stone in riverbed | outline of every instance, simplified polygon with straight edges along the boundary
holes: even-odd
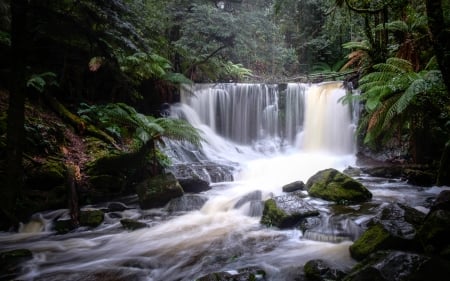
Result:
[[[264,206],[263,215],[261,219],[261,224],[269,226],[274,226],[280,228],[288,228],[293,227],[300,224],[302,220],[308,217],[315,216],[319,216],[319,211],[317,210],[301,198],[294,193],[291,193],[286,195],[275,197],[264,202]]]
[[[15,280],[14,278],[19,274],[20,270],[20,264],[28,260],[32,259],[33,256],[31,251],[27,249],[17,249],[4,252],[0,252],[0,280]]]
[[[136,189],[138,196],[139,204],[142,209],[146,209],[157,208],[165,206],[170,200],[174,198],[181,197],[184,193],[183,189],[173,174],[169,173],[167,174],[159,175],[145,180],[137,185]]]
[[[134,230],[142,228],[145,228],[149,226],[146,223],[140,222],[136,220],[130,219],[121,219],[120,222],[124,228],[130,230]]]
[[[282,189],[283,192],[292,192],[300,190],[304,190],[305,186],[305,183],[302,181],[296,181],[291,183],[290,183],[283,186]]]
[[[343,204],[357,202],[364,202],[369,200],[372,198],[372,194],[367,188],[357,181],[346,175],[334,169],[328,169],[317,172],[316,174],[309,178],[306,184],[306,188],[310,196],[320,198],[325,200]]]

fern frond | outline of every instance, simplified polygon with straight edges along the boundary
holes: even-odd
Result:
[[[162,127],[165,131],[161,135],[170,139],[182,142],[188,142],[197,146],[199,146],[202,140],[199,131],[191,125],[186,121],[181,119],[167,118],[155,118],[155,123]]]

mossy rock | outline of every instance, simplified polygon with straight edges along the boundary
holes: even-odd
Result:
[[[16,249],[9,251],[0,253],[0,280],[14,280],[14,277],[19,274],[20,268],[20,264],[28,260],[32,259],[33,256],[31,251],[27,249]]]
[[[270,227],[274,226],[282,229],[287,228],[294,227],[300,224],[305,218],[313,216],[318,216],[320,213],[315,209],[311,206],[302,200],[302,198],[298,197],[294,194],[292,194],[281,196],[266,200],[264,204],[264,208],[263,213],[260,223]]]
[[[65,183],[67,170],[64,162],[60,161],[50,160],[46,160],[43,164],[39,166],[29,170],[27,174],[27,185],[35,189],[49,190],[56,186],[62,185]]]
[[[357,260],[361,260],[367,257],[371,254],[379,250],[387,249],[395,244],[394,240],[390,234],[381,224],[377,223],[377,224],[371,226],[350,246],[349,250],[352,257]]]
[[[346,175],[334,169],[327,169],[318,172],[310,178],[308,180],[306,184],[306,188],[310,196],[320,198],[325,200],[343,204],[357,202],[364,202],[369,200],[372,198],[372,194],[367,188],[357,181]]]
[[[170,200],[174,198],[181,197],[184,193],[183,189],[173,174],[169,173],[167,174],[159,175],[148,179],[142,182],[137,185],[136,189],[138,196],[140,208],[144,209],[157,208],[165,206]]]
[[[84,211],[80,211],[80,226],[96,227],[100,225],[103,222],[104,218],[104,213],[100,210],[88,210]]]
[[[76,227],[70,219],[67,219],[63,220],[58,220],[54,222],[53,229],[59,234],[64,234],[69,232],[75,229]]]
[[[146,223],[140,222],[136,220],[130,219],[124,219],[120,220],[120,222],[125,229],[131,230],[135,230],[148,227],[148,226]]]
[[[418,237],[422,244],[426,252],[433,254],[438,254],[444,256],[449,256],[448,249],[450,246],[450,211],[444,210],[438,209],[440,210],[433,211],[427,216],[422,226],[418,232]]]
[[[91,176],[89,179],[89,185],[94,189],[99,190],[113,194],[119,193],[123,191],[126,185],[126,179],[124,176],[120,175],[98,175],[96,176]]]

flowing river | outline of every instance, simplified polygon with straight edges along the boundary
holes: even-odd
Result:
[[[282,186],[295,181],[305,181],[319,170],[333,167],[341,171],[350,166],[357,167],[353,137],[358,114],[358,105],[344,106],[337,101],[346,93],[338,82],[318,85],[293,84],[281,85],[249,84],[221,84],[195,85],[184,90],[181,103],[172,107],[172,114],[187,119],[191,124],[200,129],[205,140],[202,149],[170,146],[167,152],[174,158],[174,165],[190,165],[189,163],[214,163],[229,167],[233,172],[232,177],[213,181],[208,173],[199,171],[199,177],[210,179],[212,189],[197,195],[187,194],[184,199],[184,208],[172,204],[160,209],[140,210],[135,196],[119,199],[129,208],[125,210],[106,213],[105,220],[97,229],[81,228],[63,235],[56,235],[52,229],[52,220],[68,214],[66,209],[38,213],[16,233],[0,233],[0,251],[22,248],[32,250],[33,259],[25,262],[18,280],[193,280],[210,273],[253,267],[262,268],[267,274],[264,280],[295,280],[306,261],[322,258],[340,269],[348,269],[356,263],[350,256],[348,248],[361,232],[361,225],[375,215],[381,206],[390,202],[401,202],[424,211],[441,189],[436,187],[428,188],[408,185],[400,179],[373,178],[362,174],[356,178],[367,186],[375,197],[368,203],[346,206],[339,206],[322,200],[306,197],[321,213],[319,226],[309,233],[296,229],[281,230],[261,225],[262,204],[252,204],[283,193]],[[124,230],[120,223],[121,218],[131,218],[147,223],[149,227],[132,231]],[[190,208],[201,197],[205,204]],[[106,204],[83,208],[106,208]]]

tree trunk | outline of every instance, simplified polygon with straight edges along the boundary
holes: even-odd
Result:
[[[26,93],[25,80],[25,62],[27,38],[26,33],[28,0],[11,0],[10,4],[12,20],[11,25],[11,51],[12,56],[11,63],[11,82],[9,92],[9,100],[7,130],[7,153],[6,184],[1,186],[0,207],[7,220],[11,223],[18,223],[14,215],[14,210],[17,198],[21,192],[23,184],[23,170],[22,159],[24,139],[25,132],[24,127],[24,109]]]
[[[442,73],[444,82],[447,88],[447,91],[450,91],[450,40],[448,40],[450,36],[450,30],[446,26],[443,13],[442,5],[442,1],[432,0],[426,0],[426,4],[429,29],[431,33],[431,38],[433,46],[437,59],[440,69]]]

